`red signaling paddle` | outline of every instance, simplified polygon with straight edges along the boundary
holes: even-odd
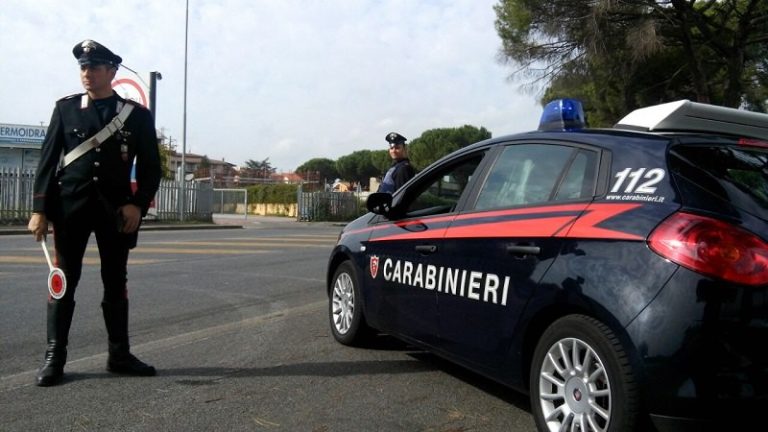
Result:
[[[60,268],[54,267],[50,257],[46,243],[46,239],[44,236],[41,242],[40,242],[44,252],[49,268],[49,272],[47,284],[48,284],[48,290],[52,298],[57,299],[61,299],[65,294],[67,286],[65,274]]]

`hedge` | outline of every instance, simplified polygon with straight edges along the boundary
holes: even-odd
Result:
[[[297,197],[298,185],[294,184],[271,184],[255,185],[247,187],[248,199],[248,203],[292,204],[297,202]]]

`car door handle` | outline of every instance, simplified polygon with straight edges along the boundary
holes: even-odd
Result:
[[[508,253],[516,255],[538,255],[541,250],[539,246],[523,245],[513,244],[509,244],[506,248]]]
[[[417,245],[419,246],[415,246],[415,250],[420,253],[425,255],[435,253],[438,249],[436,245]]]

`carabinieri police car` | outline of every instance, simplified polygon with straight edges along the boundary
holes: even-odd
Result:
[[[715,426],[738,431],[739,425],[765,422],[760,414],[768,403],[768,115],[685,101],[644,108],[630,113],[612,129],[585,129],[582,105],[573,100],[558,100],[546,106],[539,131],[491,139],[468,146],[433,163],[393,195],[377,193],[368,196],[369,213],[346,225],[331,255],[327,275],[330,323],[335,340],[346,345],[359,344],[375,330],[393,335],[530,395],[532,412],[539,431],[594,431],[673,430],[684,424],[699,430]]]

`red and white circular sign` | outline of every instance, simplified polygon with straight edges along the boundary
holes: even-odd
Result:
[[[113,81],[112,84],[113,89],[123,98],[133,100],[141,104],[146,107],[148,107],[149,101],[145,87],[139,82],[131,78],[118,78]]]
[[[66,279],[64,272],[59,268],[52,268],[49,273],[48,280],[48,289],[50,294],[52,298],[57,299],[61,299],[65,295],[67,286]]]

